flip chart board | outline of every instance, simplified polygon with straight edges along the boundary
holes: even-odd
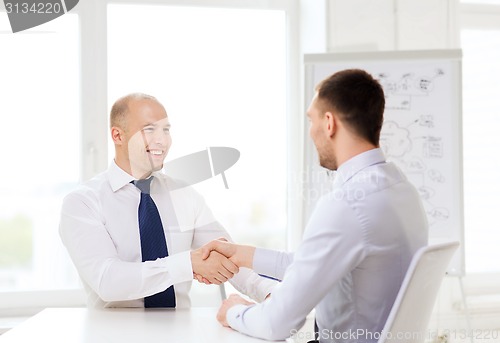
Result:
[[[461,102],[461,50],[437,50],[435,51],[406,51],[384,52],[316,54],[305,55],[305,95],[306,109],[314,95],[314,88],[322,80],[340,70],[354,68],[364,69],[378,79],[384,89],[386,100],[383,126],[380,139],[380,145],[388,160],[392,161],[400,167],[420,193],[429,222],[429,244],[447,241],[459,241],[461,245],[452,261],[448,273],[462,276],[465,272],[464,261],[462,149]],[[318,167],[316,150],[310,138],[305,136],[305,173],[303,178],[306,186],[304,200],[305,220],[309,217],[316,200],[328,190],[328,177],[317,176],[327,174]],[[304,133],[308,136],[307,127]]]

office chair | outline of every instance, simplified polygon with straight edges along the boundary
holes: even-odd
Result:
[[[382,332],[378,343],[398,342],[399,343],[422,343],[426,340],[429,321],[437,295],[447,268],[450,261],[459,244],[458,242],[446,243],[423,247],[418,250],[413,257],[409,267]]]

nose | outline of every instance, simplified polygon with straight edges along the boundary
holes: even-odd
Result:
[[[167,145],[170,141],[171,140],[169,132],[164,130],[163,128],[157,128],[154,133],[152,141],[153,141],[153,143],[162,145],[163,146]]]

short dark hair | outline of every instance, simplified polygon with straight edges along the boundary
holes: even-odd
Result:
[[[365,139],[378,147],[383,120],[383,116],[385,104],[385,98],[383,89],[379,82],[364,70],[356,69],[347,69],[336,73],[324,80],[317,86],[318,98],[321,107],[323,105],[325,110],[334,109],[339,116],[341,121],[354,131],[354,133]]]

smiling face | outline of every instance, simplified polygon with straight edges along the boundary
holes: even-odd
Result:
[[[133,98],[127,102],[127,110],[121,125],[112,127],[112,135],[115,145],[116,150],[115,163],[124,170],[138,179],[147,178],[153,171],[160,170],[166,157],[172,142],[170,134],[170,124],[165,110],[161,104],[155,99]]]

